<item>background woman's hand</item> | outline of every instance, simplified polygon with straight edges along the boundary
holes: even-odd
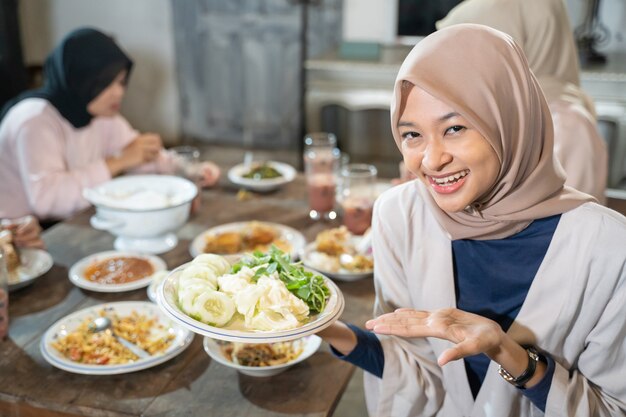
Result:
[[[221,172],[219,167],[215,164],[209,161],[201,162],[200,171],[201,169],[200,182],[200,187],[211,187],[215,185],[218,181],[220,177]]]
[[[430,311],[419,311],[411,309],[399,309],[392,313],[382,315],[367,322],[365,327],[379,334],[394,335],[409,338],[433,337],[448,340],[456,345],[446,350],[438,357],[438,362],[441,367],[451,361],[482,353],[486,353],[492,359],[500,349],[505,333],[496,322],[478,315],[452,308]]]
[[[114,176],[137,167],[143,164],[151,162],[157,159],[160,152],[163,148],[161,137],[157,134],[149,133],[145,133],[137,136],[131,143],[126,146],[118,156],[107,158],[105,162],[112,176]]]
[[[152,162],[158,157],[159,153],[163,148],[161,137],[157,134],[149,133],[138,135],[123,151],[123,156],[127,158],[127,162],[133,165],[129,168],[133,168],[144,163]]]
[[[2,228],[11,231],[15,245],[19,247],[38,248],[44,248],[45,245],[40,235],[42,230],[36,218],[33,216],[28,215],[17,219],[4,219],[1,224]]]

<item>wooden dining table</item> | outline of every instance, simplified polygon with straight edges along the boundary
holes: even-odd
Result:
[[[325,343],[313,356],[278,375],[260,378],[244,375],[211,359],[203,350],[202,336],[196,335],[192,344],[182,353],[169,361],[151,368],[131,373],[115,375],[86,375],[70,373],[47,364],[40,351],[40,343],[43,334],[52,324],[69,314],[87,307],[107,302],[148,299],[145,288],[121,293],[101,293],[84,290],[73,285],[68,278],[68,270],[74,263],[91,254],[113,249],[114,235],[91,228],[89,221],[95,210],[89,209],[44,231],[43,238],[55,264],[51,269],[28,286],[10,294],[9,306],[10,326],[8,339],[0,343],[0,416],[42,417],[54,416],[328,416],[332,414],[354,371],[354,366],[335,358]],[[295,180],[276,191],[264,194],[242,194],[225,179],[217,188],[202,191],[201,207],[177,233],[179,241],[175,248],[160,255],[170,269],[190,260],[189,246],[194,237],[209,228],[226,223],[253,220],[275,222],[298,229],[310,242],[322,230],[339,225],[338,221],[314,221],[309,218],[304,177],[300,173]],[[345,299],[345,309],[341,319],[361,326],[371,316],[374,299],[372,278],[365,278],[357,281],[337,283]]]

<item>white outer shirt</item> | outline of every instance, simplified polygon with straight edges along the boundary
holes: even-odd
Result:
[[[533,344],[554,358],[556,366],[546,406],[545,416],[622,416],[626,411],[626,250],[626,217],[594,203],[587,203],[562,215],[549,247],[520,311],[508,333],[521,344]],[[452,343],[434,338],[408,340],[395,337],[380,336],[385,360],[383,379],[365,373],[366,400],[370,416],[508,417],[541,416],[545,415],[515,388],[500,377],[495,363],[491,362],[476,401],[472,396],[463,361],[458,360],[439,368],[435,359]],[[455,307],[455,296],[451,241],[424,203],[418,189],[424,186],[417,180],[393,188],[379,197],[376,204],[373,225],[373,243],[377,300],[375,310],[376,316],[402,306],[425,310]]]

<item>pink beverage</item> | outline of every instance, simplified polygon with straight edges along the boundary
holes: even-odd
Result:
[[[8,333],[9,320],[8,309],[8,294],[6,290],[0,288],[0,340],[5,339]]]
[[[350,232],[356,235],[362,235],[371,225],[373,206],[373,202],[367,199],[357,198],[349,199],[344,200],[342,204],[343,210],[343,220],[344,224]]]
[[[329,212],[333,210],[335,201],[335,180],[333,174],[312,174],[308,176],[307,181],[309,204],[311,209],[321,213]]]
[[[318,149],[313,152],[305,154],[304,159],[307,174],[316,174],[333,172],[335,169],[338,162],[339,153],[333,149]]]

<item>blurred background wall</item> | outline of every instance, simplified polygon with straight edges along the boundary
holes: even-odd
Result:
[[[197,139],[210,143],[227,143],[268,147],[294,147],[302,139],[300,130],[302,83],[301,62],[303,21],[301,0],[2,0],[17,4],[24,61],[28,67],[41,65],[48,52],[68,31],[83,25],[93,26],[113,35],[136,62],[122,112],[137,129],[159,132],[168,144],[186,140]],[[321,56],[337,48],[341,42],[342,0],[308,0],[307,29],[308,49],[307,58]],[[604,52],[626,52],[626,0],[601,0],[599,20],[607,27],[610,37],[598,48]],[[566,0],[574,29],[583,21],[590,0]],[[373,128],[367,127],[368,131],[389,132],[384,114]],[[366,126],[360,120],[352,120],[352,126]],[[391,2],[395,0],[367,0],[371,2]]]
[[[180,136],[180,119],[179,90],[177,77],[171,5],[169,0],[19,0],[20,24],[21,28],[24,59],[27,66],[42,64],[49,51],[56,45],[67,32],[81,26],[92,26],[113,36],[135,63],[128,90],[123,106],[122,112],[136,128],[145,131],[154,131],[160,133],[168,144],[177,141]]]

